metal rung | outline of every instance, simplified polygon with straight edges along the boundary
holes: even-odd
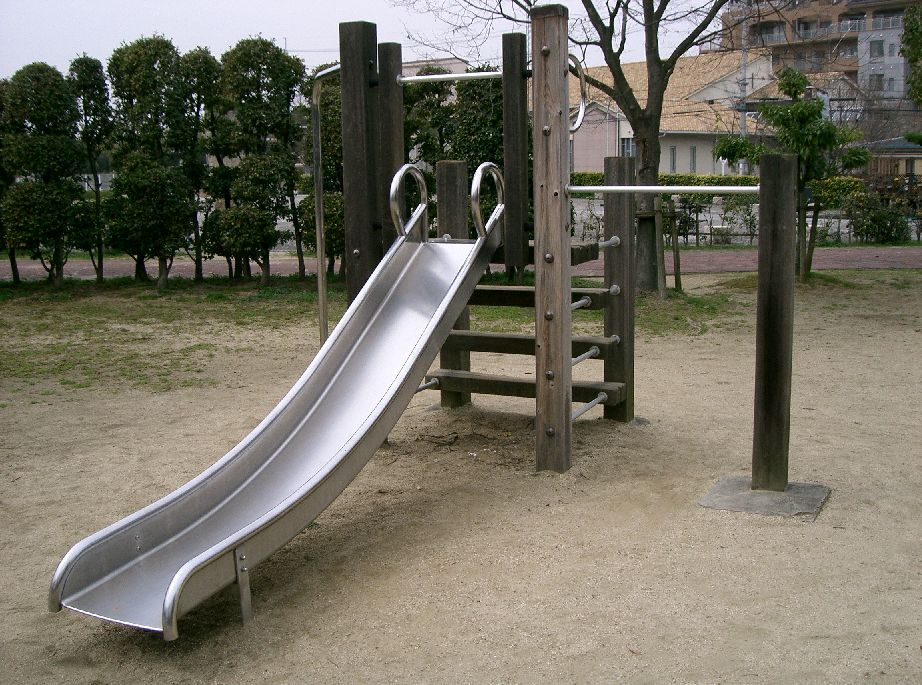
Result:
[[[592,302],[591,297],[585,296],[580,299],[570,304],[571,311],[590,306]]]
[[[644,186],[626,185],[624,186],[568,186],[567,190],[571,193],[624,194],[664,194],[668,195],[679,194],[757,194],[760,189],[758,185],[754,186]]]
[[[597,397],[571,413],[571,421],[574,421],[581,416],[597,405],[608,400],[608,395],[604,392],[600,392]]]
[[[446,74],[433,74],[410,76],[397,75],[397,83],[401,85],[411,83],[453,82],[464,81],[502,78],[502,71],[484,71],[482,72],[452,73]]]
[[[419,392],[424,390],[438,388],[439,386],[439,379],[435,378],[419,386],[416,392]]]
[[[586,360],[600,356],[600,350],[598,346],[593,345],[591,348],[584,353],[578,356],[571,359],[571,366],[574,366]]]
[[[598,245],[600,248],[613,247],[617,247],[621,245],[621,240],[619,236],[612,236],[610,239],[599,241]]]

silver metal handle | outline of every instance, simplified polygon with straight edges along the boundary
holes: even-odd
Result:
[[[573,66],[580,80],[580,101],[579,110],[575,122],[569,127],[570,134],[575,132],[581,127],[586,112],[588,93],[587,83],[584,69],[580,60],[571,52],[568,56],[570,62]]]
[[[419,219],[420,215],[425,213],[428,201],[427,187],[423,173],[415,166],[411,164],[405,164],[395,173],[390,186],[389,200],[391,216],[394,224],[401,236],[405,237],[410,229],[414,226]],[[407,174],[411,175],[416,182],[420,195],[420,202],[414,210],[409,220],[404,220],[401,209],[399,198],[399,191],[404,178]],[[427,236],[423,236],[424,241]]]
[[[474,223],[479,236],[486,237],[498,221],[504,209],[504,182],[500,171],[496,164],[489,162],[484,162],[477,169],[473,177],[471,189],[471,207]],[[497,193],[497,203],[485,225],[483,221],[480,205],[480,195],[483,178],[486,174],[492,176]]]

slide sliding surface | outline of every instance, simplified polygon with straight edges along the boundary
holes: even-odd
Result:
[[[116,623],[159,632],[168,640],[178,637],[177,618],[251,569],[300,532],[342,492],[388,435],[409,402],[468,299],[499,242],[499,230],[474,240],[442,240],[422,242],[412,236],[398,239],[300,379],[274,409],[246,438],[208,470],[171,494],[75,545],[57,566],[49,594],[49,609],[65,608]]]

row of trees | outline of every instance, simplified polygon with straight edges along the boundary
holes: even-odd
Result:
[[[184,249],[195,259],[197,280],[202,277],[202,259],[218,254],[227,258],[231,275],[246,274],[251,259],[262,267],[264,281],[269,277],[268,251],[286,236],[275,228],[279,218],[290,218],[297,238],[302,231],[295,202],[296,164],[305,140],[297,104],[306,82],[304,63],[260,37],[242,40],[219,60],[202,47],[181,55],[169,39],[156,36],[121,45],[108,59],[108,79],[101,61],[85,56],[73,60],[67,76],[43,62],[25,66],[0,85],[0,223],[15,278],[17,253],[23,249],[44,265],[53,281],[60,282],[69,250],[80,249],[90,253],[99,280],[103,278],[106,247],[122,251],[135,258],[137,278],[147,279],[146,260],[157,260],[159,286],[165,285],[173,258]],[[101,192],[100,161],[109,157],[116,172],[110,194]],[[93,180],[91,199],[87,199],[77,179],[86,172]]]
[[[147,279],[147,260],[157,260],[159,287],[165,287],[174,256],[184,251],[195,261],[195,279],[202,279],[204,258],[225,256],[231,277],[248,276],[251,259],[261,268],[263,282],[269,282],[269,252],[282,241],[294,237],[302,279],[305,273],[304,248],[314,247],[312,183],[297,168],[310,151],[309,111],[304,103],[313,81],[302,62],[261,37],[242,40],[218,60],[203,47],[181,55],[167,38],[155,36],[120,46],[109,59],[107,71],[99,60],[85,56],[74,60],[66,76],[43,62],[25,66],[0,86],[0,225],[14,277],[18,281],[17,258],[23,250],[43,264],[53,282],[61,282],[68,253],[75,248],[91,255],[98,281],[103,279],[106,249],[127,253],[134,259],[136,279]],[[410,85],[405,90],[407,158],[431,165],[445,157],[466,160],[472,170],[484,160],[502,161],[502,88],[495,82],[468,82],[455,89],[444,83]],[[322,109],[326,224],[330,235],[329,270],[343,250],[341,105],[338,82],[324,87]],[[100,165],[110,160],[115,173],[110,193],[101,191]],[[92,193],[84,193],[78,181],[81,175],[94,179]],[[291,221],[292,232],[278,230],[280,219]],[[307,198],[297,203],[298,189],[304,189]]]

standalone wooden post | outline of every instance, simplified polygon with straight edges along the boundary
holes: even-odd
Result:
[[[751,488],[784,491],[788,483],[788,469],[793,337],[794,268],[797,189],[796,178],[796,157],[788,155],[764,155],[760,162],[760,227],[759,238],[754,426]]]
[[[634,276],[634,241],[635,205],[634,196],[625,194],[606,194],[604,198],[604,240],[617,236],[620,244],[606,247],[604,257],[604,286],[610,290],[617,285],[621,292],[609,296],[609,303],[604,312],[604,335],[609,338],[616,335],[620,338],[618,346],[607,353],[604,360],[604,381],[609,382],[621,382],[625,384],[625,401],[621,405],[604,407],[605,418],[626,422],[632,421],[634,417],[634,301],[635,297]],[[607,157],[604,161],[604,184],[609,185],[635,185],[634,159],[623,157]]]
[[[379,198],[378,209],[381,213],[382,235],[382,247],[385,252],[398,236],[398,227],[393,225],[389,208],[389,195],[390,181],[405,161],[404,148],[404,111],[403,88],[397,80],[402,71],[402,51],[400,43],[383,43],[378,46],[379,70],[378,96],[379,110],[379,128],[378,145],[379,179],[378,190]]]
[[[526,61],[526,35],[519,33],[509,33],[502,36],[503,140],[503,170],[505,190],[504,231],[504,258],[507,275],[514,282],[521,283],[528,256],[528,247],[525,226],[528,214],[528,110],[525,69]]]
[[[464,161],[437,161],[436,168],[436,182],[438,201],[438,223],[439,235],[449,235],[453,238],[468,239],[468,207],[467,166]],[[444,369],[470,371],[470,351],[457,349],[447,350],[443,348],[440,354],[440,366]],[[441,407],[454,408],[471,403],[471,393],[441,390]],[[453,327],[458,330],[470,330],[470,309],[466,307]]]
[[[378,73],[377,62],[376,26],[368,22],[340,23],[343,157],[343,196],[348,199],[344,204],[346,282],[348,299],[352,301],[373,271],[383,255],[381,231],[381,212],[379,208],[377,149],[378,126],[376,116],[378,111],[377,94]]]
[[[568,65],[567,8],[561,5],[537,6],[532,12],[534,152],[536,358],[536,468],[565,472],[571,465],[571,406],[572,394],[571,353],[571,325],[570,242],[568,186],[568,145],[569,129],[567,75]]]

